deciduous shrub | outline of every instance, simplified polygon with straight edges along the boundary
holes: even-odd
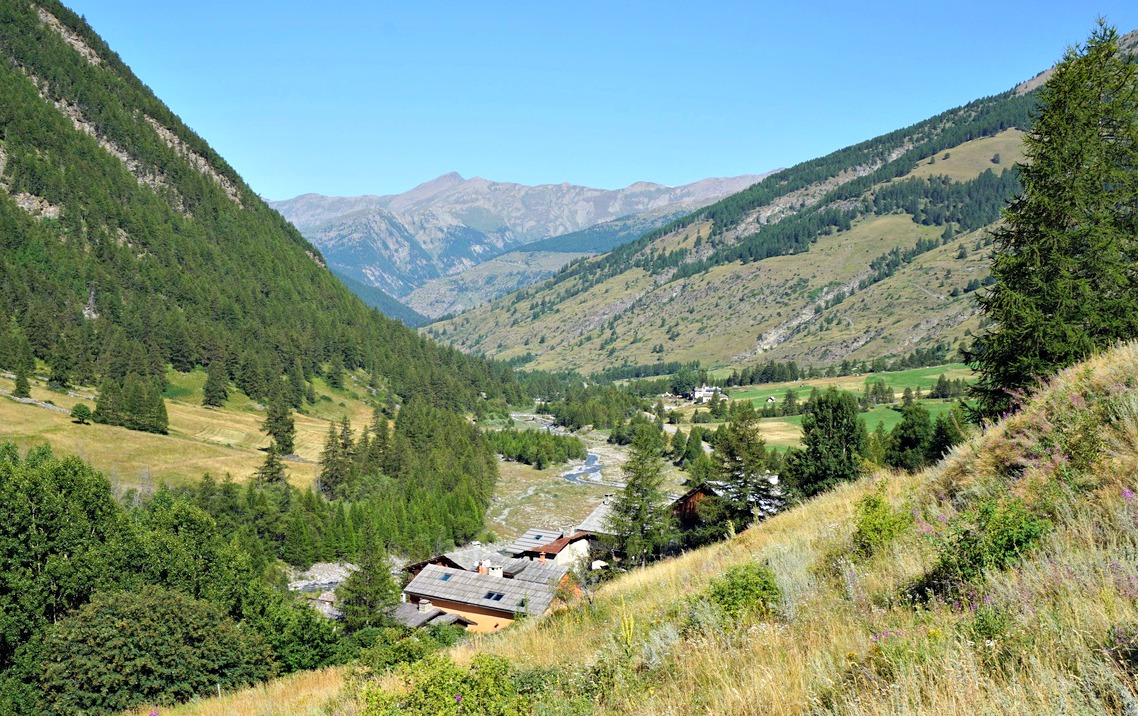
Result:
[[[532,713],[532,703],[529,697],[520,693],[510,663],[502,658],[481,654],[474,657],[469,668],[464,670],[442,655],[432,655],[414,664],[405,665],[401,673],[406,688],[397,692],[385,691],[374,685],[365,692],[365,716],[448,716],[460,714],[478,714],[484,716],[522,716]]]
[[[1035,547],[1052,527],[1051,520],[1046,516],[1033,512],[1019,498],[1007,498],[1000,500],[991,498],[980,501],[978,505],[953,521],[946,537],[940,545],[940,557],[937,569],[939,576],[961,583],[975,579],[988,569],[1002,569],[1018,561],[1021,555]]]
[[[711,582],[708,592],[708,598],[729,616],[736,617],[752,614],[766,615],[772,613],[778,605],[781,595],[773,570],[766,566],[752,562],[731,568],[721,577]]]
[[[885,497],[883,489],[879,489],[867,495],[857,502],[855,515],[856,525],[852,540],[855,552],[861,557],[869,557],[875,554],[901,534],[912,522],[912,517],[907,512],[892,509]]]
[[[273,676],[277,670],[269,648],[255,632],[241,627],[208,603],[174,592],[152,587],[139,592],[108,592],[95,595],[91,602],[47,629],[39,651],[38,674],[44,709],[49,714],[111,714],[145,703],[171,704],[212,693],[219,687],[226,689],[252,684]]]

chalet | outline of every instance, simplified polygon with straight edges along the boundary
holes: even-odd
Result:
[[[702,385],[694,390],[692,396],[693,403],[702,403],[711,401],[716,394],[719,394],[722,399],[722,389],[717,386],[712,386]]]
[[[565,536],[563,530],[548,528],[531,528],[509,545],[501,550],[503,554],[510,557],[518,557],[527,552],[548,544]]]
[[[720,481],[707,481],[694,487],[673,501],[673,514],[682,527],[692,525],[699,521],[699,504],[707,498],[725,495],[729,489],[728,485]],[[767,472],[767,479],[772,487],[772,498],[768,499],[754,498],[753,503],[763,517],[774,515],[778,511],[782,504],[778,475]]]
[[[456,624],[465,628],[468,628],[475,623],[460,614],[446,612],[434,606],[430,600],[422,599],[415,603],[403,602],[391,611],[391,617],[404,626],[412,629],[420,627],[437,625]]]
[[[612,508],[613,495],[609,494],[602,501],[585,519],[577,528],[577,532],[586,534],[595,539],[612,535],[608,524]]]
[[[590,552],[589,533],[581,531],[577,531],[559,538],[550,543],[526,550],[517,555],[522,559],[536,560],[540,562],[549,562],[571,568],[587,560]]]
[[[555,601],[558,590],[568,583],[568,571],[566,567],[548,562],[525,560],[509,560],[510,564],[480,563],[475,572],[431,564],[425,565],[404,589],[407,601],[417,607],[425,600],[430,602],[429,609],[436,609],[464,620],[469,631],[477,633],[490,633],[509,625],[520,616],[545,614]]]
[[[475,571],[480,563],[486,562],[503,561],[503,554],[489,549],[478,543],[472,543],[467,547],[442,554],[419,562],[406,565],[404,571],[413,576],[417,575],[425,566],[432,564],[467,571]]]

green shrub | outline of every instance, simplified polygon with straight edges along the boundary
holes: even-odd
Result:
[[[1031,511],[1020,498],[993,499],[989,498],[982,501],[974,508],[953,521],[946,537],[940,545],[940,557],[937,569],[941,576],[959,583],[973,580],[989,569],[1002,569],[1018,561],[1021,555],[1035,547],[1052,527],[1051,519]]]
[[[70,415],[75,421],[81,425],[85,425],[91,420],[92,414],[91,410],[83,403],[77,403],[71,411]]]
[[[484,654],[475,655],[468,670],[461,669],[446,657],[435,654],[413,664],[403,665],[401,674],[406,688],[397,693],[385,691],[374,685],[365,690],[365,716],[446,716],[462,714],[478,714],[484,716],[522,716],[532,713],[533,705],[529,697],[520,693],[514,672],[507,660]]]
[[[111,714],[142,704],[172,704],[212,693],[218,688],[230,689],[252,684],[277,674],[270,650],[256,633],[240,627],[210,604],[178,593],[151,587],[139,592],[108,592],[95,595],[91,602],[46,630],[39,652],[38,673],[44,712],[52,714]]]
[[[781,597],[774,573],[771,568],[752,562],[731,568],[721,577],[712,581],[708,591],[708,598],[726,614],[732,617],[737,617],[755,613],[767,616],[773,612]]]
[[[883,488],[865,496],[857,502],[855,515],[856,525],[852,539],[855,552],[862,557],[869,557],[877,553],[885,546],[898,537],[912,522],[912,516],[907,512],[892,509],[884,495]]]

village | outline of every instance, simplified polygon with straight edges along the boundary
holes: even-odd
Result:
[[[602,476],[600,459],[591,447],[587,461],[560,473],[561,478],[574,486],[604,486],[607,490],[599,503],[579,523],[530,527],[504,546],[476,541],[413,563],[391,556],[391,576],[401,585],[400,602],[387,613],[392,620],[410,629],[453,624],[477,635],[496,632],[525,617],[541,616],[579,600],[585,588],[622,570],[622,555],[614,547],[617,537],[612,526],[613,505],[623,484]],[[289,589],[307,594],[311,605],[327,618],[340,619],[335,589],[356,567],[350,564],[318,564],[294,576]],[[666,494],[663,508],[671,517],[680,536],[676,544],[684,545],[683,535],[701,524],[700,504],[706,500],[724,495],[729,488],[716,480],[704,480],[680,494]],[[720,388],[701,385],[688,396],[660,396],[688,406],[702,406],[726,397]],[[754,499],[755,514],[769,517],[779,509],[779,500]],[[565,432],[544,417],[525,414],[531,429]],[[774,495],[778,494],[778,474],[766,473]]]

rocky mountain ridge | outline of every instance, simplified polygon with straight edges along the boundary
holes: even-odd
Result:
[[[680,213],[697,209],[762,180],[763,174],[707,179],[674,188],[643,181],[615,191],[563,183],[533,186],[476,178],[466,179],[453,171],[398,195],[333,197],[309,194],[270,203],[322,251],[332,267],[364,284],[378,287],[400,298],[432,279],[453,275],[524,244],[567,234],[634,215],[652,229]]]

